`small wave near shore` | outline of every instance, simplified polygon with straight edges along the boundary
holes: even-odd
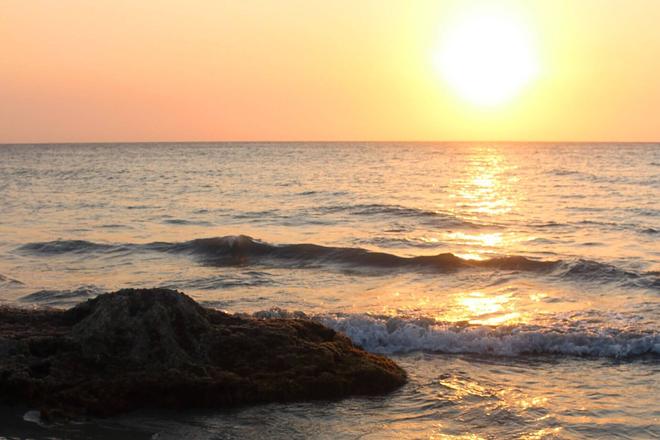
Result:
[[[255,317],[270,318],[274,317],[312,319],[349,336],[353,342],[372,352],[392,355],[422,351],[436,353],[490,355],[512,357],[528,355],[559,355],[600,358],[631,359],[646,356],[660,357],[660,333],[649,329],[633,329],[602,326],[596,328],[590,323],[581,321],[543,325],[525,324],[521,323],[497,326],[474,324],[467,322],[440,322],[431,317],[381,316],[369,314],[334,314],[308,315],[302,312],[291,312],[279,309],[254,312]]]

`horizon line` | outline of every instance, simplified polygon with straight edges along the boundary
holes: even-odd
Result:
[[[360,143],[364,144],[369,143],[435,143],[454,144],[477,143],[503,143],[534,144],[532,143],[545,144],[559,143],[572,144],[588,143],[595,144],[660,144],[660,140],[138,140],[104,141],[36,141],[0,142],[0,146],[15,145],[77,145],[92,144],[96,145],[113,144],[186,144],[235,143],[243,144],[258,143]]]

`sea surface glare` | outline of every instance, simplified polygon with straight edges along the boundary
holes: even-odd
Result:
[[[206,306],[258,316],[293,316],[316,320],[346,334],[365,349],[389,355],[409,372],[410,383],[389,396],[326,402],[258,406],[228,411],[142,412],[109,420],[45,428],[7,409],[0,411],[0,438],[80,438],[241,439],[245,438],[410,439],[641,439],[660,438],[660,144],[353,143],[157,143],[151,144],[0,145],[0,304],[67,308],[97,294],[125,287],[168,287],[182,290]]]

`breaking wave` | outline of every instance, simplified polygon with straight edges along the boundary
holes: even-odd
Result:
[[[345,334],[356,344],[371,352],[386,354],[400,354],[420,351],[439,353],[508,356],[537,355],[561,355],[614,358],[630,358],[642,356],[660,356],[660,333],[649,330],[633,330],[602,327],[589,329],[583,329],[580,322],[568,327],[557,327],[522,324],[495,326],[439,322],[432,318],[413,318],[377,316],[366,314],[345,314],[308,316],[302,312],[289,312],[278,309],[255,312],[253,316],[260,318],[287,318],[312,319]]]
[[[354,247],[335,247],[312,244],[292,244],[272,245],[244,235],[196,239],[179,243],[157,242],[142,244],[102,244],[81,240],[62,240],[47,242],[29,243],[18,248],[19,252],[48,255],[57,254],[84,254],[88,253],[111,254],[119,252],[158,252],[189,255],[206,265],[217,266],[244,266],[255,264],[302,268],[336,265],[354,270],[367,269],[377,269],[411,271],[426,271],[438,273],[451,272],[464,269],[483,269],[532,272],[549,274],[563,279],[593,282],[617,282],[636,287],[660,289],[660,278],[656,272],[636,272],[622,269],[613,265],[585,259],[567,260],[540,260],[519,256],[504,256],[481,260],[464,259],[450,253],[410,257],[406,257],[384,252],[376,252]]]

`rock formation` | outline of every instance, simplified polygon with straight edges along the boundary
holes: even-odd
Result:
[[[405,372],[389,359],[368,353],[357,347],[345,336],[314,322],[294,319],[256,319],[240,317],[204,308],[182,293],[165,289],[128,289],[96,297],[66,311],[0,308],[0,401],[7,403],[24,403],[40,409],[44,418],[87,416],[109,416],[139,408],[223,407],[257,403],[339,398],[354,395],[372,395],[390,392],[406,382]]]

